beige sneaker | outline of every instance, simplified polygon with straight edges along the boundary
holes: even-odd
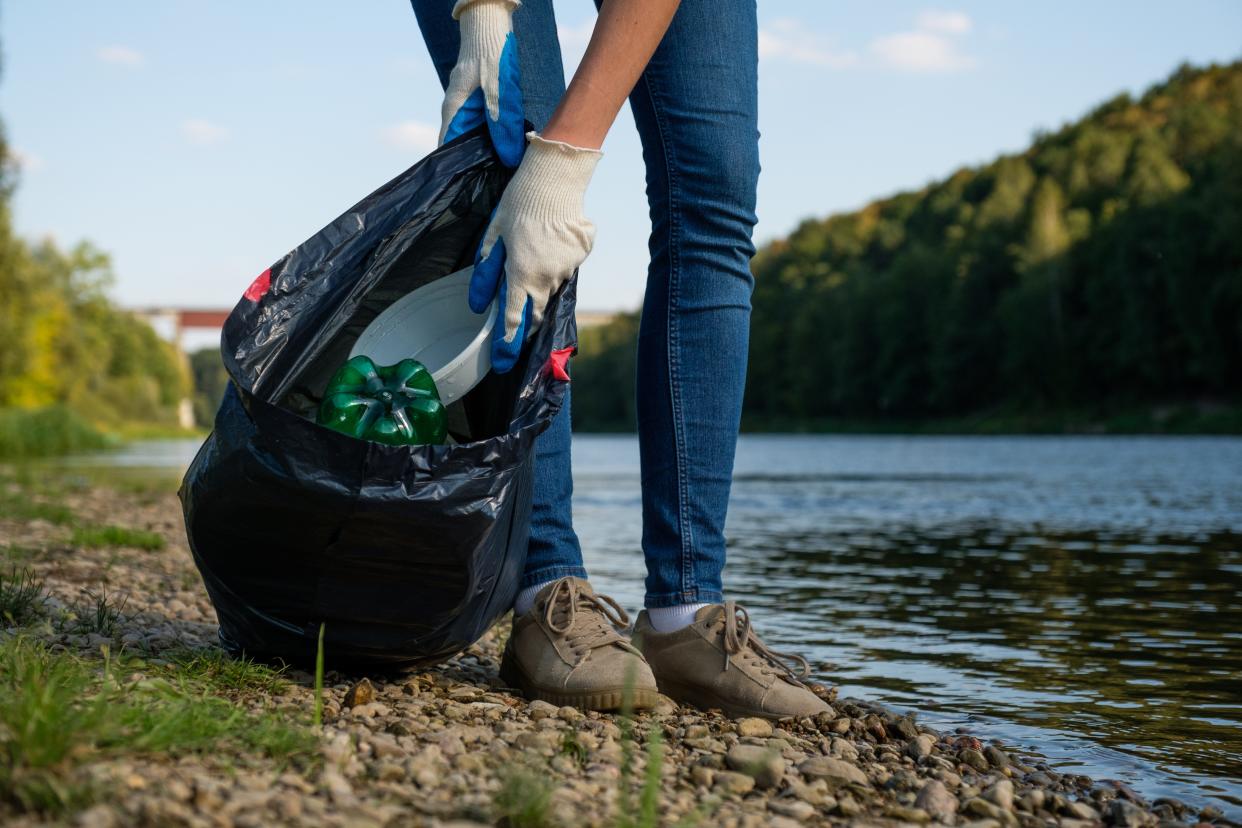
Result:
[[[828,706],[797,679],[809,674],[809,666],[801,656],[778,653],[765,646],[753,631],[746,610],[732,602],[701,607],[690,626],[670,633],[659,633],[651,624],[646,610],[639,614],[632,642],[645,656],[657,680],[661,692],[677,701],[705,709],[717,708],[734,717],[760,717],[772,719],[811,716],[827,710]],[[785,661],[793,661],[801,667],[797,674]]]
[[[531,699],[539,699],[556,705],[603,711],[620,709],[625,704],[628,683],[629,701],[634,709],[653,708],[658,698],[656,682],[642,654],[618,632],[629,625],[629,617],[611,597],[595,594],[587,580],[566,576],[540,590],[529,613],[514,618],[513,627],[502,658],[499,677]]]

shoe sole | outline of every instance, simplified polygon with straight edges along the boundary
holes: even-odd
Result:
[[[509,686],[520,690],[523,696],[530,700],[541,700],[557,706],[570,706],[580,709],[604,712],[621,710],[625,705],[626,697],[629,696],[629,707],[634,710],[652,709],[658,703],[659,694],[657,690],[645,688],[635,688],[628,691],[623,687],[603,688],[592,691],[568,691],[546,688],[529,679],[506,647],[499,670],[499,676]]]
[[[740,707],[729,703],[717,696],[698,688],[657,677],[659,691],[680,704],[690,705],[701,710],[718,709],[731,718],[761,718],[773,721],[797,717],[793,714],[777,714],[770,711]]]

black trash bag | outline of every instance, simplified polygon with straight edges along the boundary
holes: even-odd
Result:
[[[560,409],[567,384],[566,362],[576,346],[574,279],[553,296],[542,326],[511,373],[490,376],[463,399],[469,441],[449,446],[389,446],[354,439],[313,422],[321,393],[365,326],[394,301],[412,290],[471,264],[480,237],[512,171],[500,164],[484,131],[478,129],[444,146],[369,196],[260,275],[223,326],[222,353],[231,380],[211,433],[188,470],[180,490],[190,546],[219,619],[221,643],[234,654],[301,665],[313,664],[321,622],[325,627],[325,653],[330,667],[371,668],[421,666],[444,660],[475,642],[513,603],[524,562],[529,530],[535,440]]]

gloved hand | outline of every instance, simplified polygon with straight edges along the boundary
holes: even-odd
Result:
[[[457,0],[451,13],[460,25],[460,45],[457,63],[451,73],[442,108],[441,144],[448,141],[486,121],[493,143],[502,162],[511,167],[519,165],[524,148],[523,132],[524,122],[522,98],[520,89],[517,48],[512,29],[512,13],[520,4],[519,0]]]
[[[482,313],[497,295],[500,308],[492,341],[492,368],[499,373],[508,372],[517,361],[526,335],[540,325],[550,297],[586,258],[593,245],[595,227],[583,214],[583,198],[591,176],[602,152],[544,139],[530,131],[528,147],[518,169],[504,191],[478,251],[469,289],[469,304],[474,313]]]

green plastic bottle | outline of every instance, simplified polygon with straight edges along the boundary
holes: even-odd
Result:
[[[376,366],[368,356],[358,355],[346,362],[329,381],[316,419],[319,424],[363,440],[392,445],[443,444],[447,435],[445,411],[430,373],[416,360],[406,359],[390,366]]]

